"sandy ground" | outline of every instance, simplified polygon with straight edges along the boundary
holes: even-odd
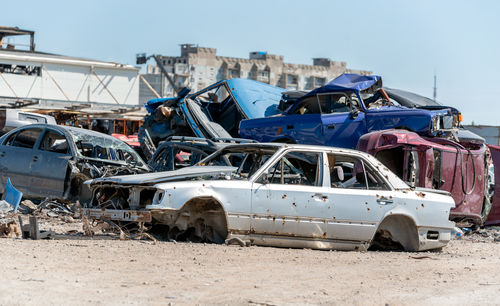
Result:
[[[500,304],[500,242],[493,242],[493,234],[475,235],[453,241],[439,253],[373,252],[343,252],[261,247],[245,247],[191,243],[159,242],[155,244],[150,240],[117,240],[115,236],[81,237],[81,223],[55,220],[47,224],[42,221],[41,228],[51,228],[61,233],[80,231],[80,233],[58,237],[53,240],[29,240],[6,238],[0,239],[0,252],[2,260],[0,291],[0,305],[102,304],[109,305],[120,304],[171,305],[196,304],[247,304],[270,305],[293,304],[416,305],[454,304],[463,305]]]

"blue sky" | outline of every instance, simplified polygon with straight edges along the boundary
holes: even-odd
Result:
[[[328,57],[334,60],[346,61],[349,68],[369,70],[382,76],[385,86],[410,90],[432,98],[433,74],[437,73],[438,101],[461,109],[465,123],[500,125],[500,87],[494,80],[500,68],[500,18],[496,17],[500,9],[500,1],[285,1],[281,0],[225,1],[93,1],[6,1],[2,6],[1,26],[16,26],[36,31],[37,50],[42,51],[131,64],[135,64],[135,54],[142,52],[177,56],[180,52],[178,44],[195,42],[201,46],[217,48],[217,55],[247,58],[250,51],[264,51],[285,56],[285,62],[312,64],[312,57]]]

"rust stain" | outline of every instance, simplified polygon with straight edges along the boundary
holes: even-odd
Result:
[[[422,202],[421,207],[424,208],[424,203],[423,204]]]
[[[287,195],[286,197],[286,194],[283,194],[282,197],[282,199],[286,199]]]
[[[321,236],[321,238],[326,239],[326,232],[324,232]]]
[[[368,206],[367,209],[368,213],[370,210],[370,208]]]
[[[297,206],[295,202],[292,203],[292,204],[295,208]]]
[[[418,192],[417,194],[416,192],[416,195],[422,198],[423,198],[427,195],[422,192]]]

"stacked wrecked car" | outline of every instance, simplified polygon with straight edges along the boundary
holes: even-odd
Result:
[[[406,91],[382,87],[382,77],[344,74],[324,86],[308,92],[293,91],[287,92],[279,88],[249,80],[234,79],[217,83],[192,95],[169,101],[168,107],[177,108],[176,114],[185,117],[182,121],[188,129],[186,134],[213,139],[220,137],[241,137],[263,142],[300,143],[359,149],[376,156],[401,178],[411,186],[436,189],[450,192],[455,200],[456,208],[452,210],[451,219],[465,226],[480,226],[486,221],[492,202],[491,195],[487,191],[489,183],[487,170],[491,161],[489,150],[482,138],[459,127],[463,116],[457,109],[441,105],[433,100]],[[215,110],[233,109],[237,115],[231,117],[231,127],[227,128],[227,118]],[[156,106],[156,118],[164,106],[151,104]],[[247,110],[257,104],[259,112]],[[240,122],[238,131],[234,130],[235,122]],[[148,121],[155,122],[153,114]],[[240,93],[251,92],[246,96]],[[151,129],[153,135],[159,134]],[[185,105],[196,105],[189,108]],[[158,122],[151,125],[158,126]],[[152,115],[155,110],[151,108]]]
[[[159,229],[167,239],[214,242],[218,243],[237,240],[242,246],[251,244],[322,249],[363,250],[370,249],[402,249],[412,251],[439,249],[451,239],[455,224],[474,228],[500,220],[491,183],[495,174],[489,172],[490,164],[498,159],[500,150],[489,149],[482,138],[461,128],[462,115],[458,110],[408,92],[383,87],[381,77],[344,74],[324,86],[308,92],[292,91],[246,79],[223,80],[193,94],[186,88],[180,90],[177,97],[151,100],[146,105],[148,113],[139,134],[142,151],[149,160],[147,165],[127,145],[109,144],[110,139],[92,140],[75,129],[57,130],[50,126],[30,126],[31,142],[24,146],[22,130],[13,131],[0,139],[5,156],[14,146],[29,150],[31,180],[35,180],[38,160],[55,154],[61,172],[53,189],[40,194],[26,188],[26,195],[40,198],[48,195],[65,200],[79,199],[84,205],[83,214],[92,219],[116,222],[122,226],[132,223]],[[17,179],[15,172],[3,175]],[[490,209],[495,217],[488,218]],[[60,136],[49,136],[49,131]]]

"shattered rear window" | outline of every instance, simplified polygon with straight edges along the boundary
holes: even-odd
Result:
[[[71,128],[69,131],[78,150],[78,152],[81,156],[106,160],[117,161],[123,161],[141,167],[145,166],[136,152],[126,144],[117,139],[99,136],[97,133],[85,133]]]

